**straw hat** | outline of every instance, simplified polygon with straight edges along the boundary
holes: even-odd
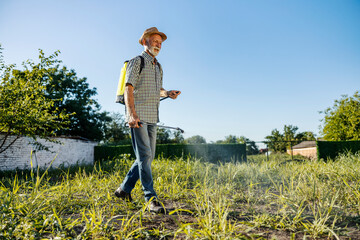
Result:
[[[155,27],[151,27],[153,28],[146,29],[139,40],[139,42],[142,46],[142,40],[145,38],[154,34],[158,34],[162,37],[162,41],[164,41],[168,38],[167,37],[164,33],[157,31],[159,30]]]

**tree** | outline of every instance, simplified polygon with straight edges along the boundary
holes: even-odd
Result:
[[[252,155],[259,154],[259,149],[255,142],[249,139],[244,136],[241,136],[237,138],[237,143],[247,144],[246,145],[246,151],[247,155]]]
[[[226,136],[224,141],[221,143],[230,144],[238,143],[237,138],[236,136],[230,135],[228,136]]]
[[[170,130],[169,130],[165,128],[158,128],[157,131],[157,143],[160,144],[164,144],[171,143],[171,134]]]
[[[324,119],[322,120],[323,124],[322,133],[325,140],[337,141],[340,140],[360,140],[360,98],[359,91],[356,91],[353,96],[349,97],[345,95],[339,100],[335,100],[334,105],[319,113],[324,113],[325,115]]]
[[[175,143],[179,144],[184,143],[184,138],[182,132],[179,130],[177,130],[173,132],[174,139],[173,137],[172,142]]]
[[[205,138],[199,135],[195,135],[195,136],[190,137],[185,140],[185,143],[190,144],[206,144],[206,142]]]
[[[55,136],[58,129],[62,129],[69,124],[69,115],[55,105],[56,100],[47,98],[46,95],[46,86],[52,79],[49,69],[57,63],[56,57],[58,56],[58,51],[46,58],[41,50],[38,65],[29,60],[23,63],[24,70],[15,69],[16,65],[5,65],[3,58],[1,45],[0,48],[0,132],[3,134],[0,140],[0,153],[5,151],[8,148],[21,136],[32,137],[35,141],[37,137],[49,139],[50,136]],[[12,134],[14,136],[10,142],[9,139]]]
[[[111,121],[107,122],[104,135],[105,139],[104,139],[106,143],[111,144],[116,144],[120,145],[127,144],[131,144],[130,134],[130,130],[128,126],[126,126],[126,122],[124,117],[122,114],[118,113],[113,113],[110,115]]]
[[[297,126],[289,125],[284,125],[284,129],[283,130],[284,132],[283,137],[285,141],[295,141],[296,139],[296,133],[298,129],[298,127]]]
[[[29,60],[23,63],[23,70],[15,69],[15,65],[5,65],[1,51],[0,64],[1,75],[0,92],[0,115],[0,131],[6,134],[1,140],[0,149],[8,148],[12,143],[8,141],[10,135],[16,135],[14,142],[22,135],[36,138],[36,136],[43,137],[65,135],[80,136],[92,140],[98,141],[103,139],[106,129],[106,125],[111,119],[106,112],[100,112],[100,106],[93,97],[96,95],[96,88],[90,88],[86,78],[77,78],[75,70],[69,70],[65,67],[60,67],[61,61],[57,59],[60,52],[58,51],[48,57],[46,57],[42,50],[39,50],[39,63],[37,64]]]
[[[300,139],[304,141],[308,141],[315,140],[316,138],[315,134],[313,132],[309,131],[305,131],[305,132],[298,133],[296,136],[296,139]]]
[[[182,143],[184,142],[184,138],[181,132],[182,131],[174,130],[170,130],[165,128],[159,127],[158,126],[157,135],[157,143],[161,144],[178,143],[176,144]]]
[[[65,66],[61,67],[59,64],[49,69],[50,75],[49,83],[46,86],[47,97],[55,102],[54,108],[57,108],[65,112],[70,115],[70,124],[68,128],[62,128],[57,130],[57,134],[62,135],[80,136],[91,140],[98,141],[104,139],[104,135],[106,131],[106,126],[111,120],[107,112],[100,112],[101,107],[94,98],[97,93],[95,88],[90,88],[86,78],[78,78],[74,70],[68,70]]]
[[[246,144],[246,151],[248,155],[252,155],[260,153],[258,147],[255,142],[243,136],[238,137],[234,135],[229,135],[225,137],[225,140],[219,140],[215,142],[218,144],[235,144],[237,143]]]
[[[271,135],[265,137],[268,141],[267,140],[268,147],[271,151],[276,152],[286,152],[286,149],[303,141],[311,140],[315,140],[315,135],[311,132],[308,131],[304,132],[297,133],[298,127],[296,126],[288,125],[284,125],[283,132],[285,133],[282,133],[278,130],[276,129],[272,130]]]
[[[265,137],[266,140],[268,140],[268,147],[271,151],[276,152],[285,152],[286,150],[286,142],[282,142],[284,141],[284,137],[283,134],[281,134],[279,130],[275,129],[273,131],[272,129],[271,135]]]

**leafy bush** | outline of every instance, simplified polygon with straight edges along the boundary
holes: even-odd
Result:
[[[197,158],[201,158],[207,161],[212,162],[227,162],[233,160],[238,160],[242,161],[246,160],[246,144],[194,144],[190,145],[184,144],[158,144],[156,147],[156,156],[161,156],[165,158],[172,157],[180,157],[190,155]],[[124,145],[120,146],[95,146],[95,161],[102,160],[112,159],[121,155],[122,154],[131,154],[131,156],[135,158],[133,150],[131,145]]]
[[[65,112],[57,106],[57,99],[48,99],[46,93],[46,88],[51,82],[51,69],[59,62],[57,61],[58,51],[48,57],[47,58],[40,49],[39,56],[40,63],[36,64],[29,60],[23,63],[24,70],[15,69],[16,65],[5,65],[2,54],[2,49],[0,44],[0,132],[4,134],[0,138],[0,153],[4,152],[22,136],[32,137],[35,141],[37,137],[53,140],[49,138],[57,134],[58,129],[63,129],[68,127],[70,123],[69,119],[72,115]],[[37,141],[38,146],[45,147],[41,144]],[[12,135],[16,137],[11,138]]]
[[[318,159],[322,159],[326,160],[329,159],[333,159],[339,155],[340,154],[348,152],[357,153],[355,152],[360,151],[360,141],[317,141],[317,151]]]
[[[326,115],[322,121],[324,125],[322,131],[325,140],[335,141],[346,140],[360,140],[360,130],[359,132],[360,124],[360,94],[357,90],[354,95],[349,97],[350,96],[345,95],[339,100],[335,100],[334,105],[321,112]]]

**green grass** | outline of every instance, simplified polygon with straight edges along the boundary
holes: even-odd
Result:
[[[194,159],[155,159],[153,165],[154,185],[160,199],[167,205],[174,205],[173,209],[165,215],[150,214],[147,210],[139,183],[132,193],[135,203],[127,203],[113,197],[113,192],[121,182],[133,162],[127,156],[97,164],[93,167],[77,167],[47,171],[23,171],[2,173],[0,189],[0,239],[356,239],[360,238],[360,160],[360,155],[347,154],[341,156],[334,161],[289,161],[290,157],[285,155],[271,155],[268,162],[265,156],[248,156],[248,163],[235,163],[213,164]]]

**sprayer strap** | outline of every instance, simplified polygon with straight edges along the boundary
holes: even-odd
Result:
[[[140,75],[144,67],[144,65],[145,65],[143,56],[139,55],[141,56],[139,56],[141,60],[139,74]]]
[[[139,74],[140,75],[145,65],[144,57],[140,55],[139,56],[141,60]],[[162,69],[161,65],[157,60],[156,62],[156,66],[157,64],[162,74]]]

